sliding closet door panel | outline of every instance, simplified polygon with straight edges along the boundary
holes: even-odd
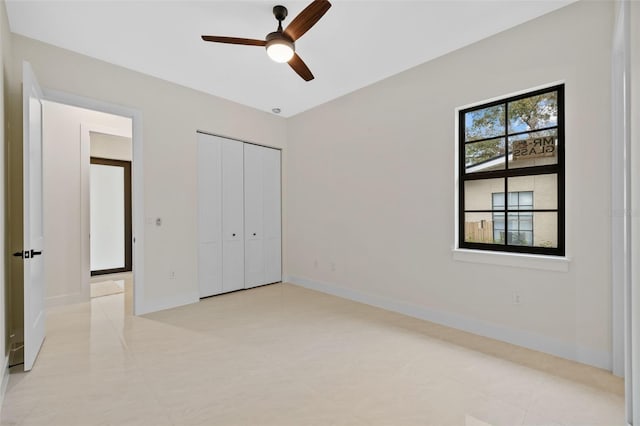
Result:
[[[263,227],[263,167],[262,152],[265,148],[245,143],[244,149],[245,215],[245,289],[265,284],[264,278],[265,270],[263,251],[263,240],[264,236]]]
[[[263,186],[263,219],[264,235],[263,246],[265,271],[264,282],[269,283],[278,282],[282,280],[281,261],[281,154],[279,150],[271,149],[265,149],[262,151],[263,165],[262,170],[263,174],[262,178]]]
[[[244,178],[243,167],[243,143],[235,141],[222,139],[222,233],[223,291],[227,292],[244,288],[244,211],[243,182]]]
[[[222,159],[220,138],[202,134],[197,134],[198,140],[198,162],[197,173],[198,209],[197,213],[198,227],[198,278],[200,298],[222,293],[222,216],[221,203],[222,199],[221,184],[222,180],[221,171],[221,163]]]

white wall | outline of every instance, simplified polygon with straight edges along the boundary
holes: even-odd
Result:
[[[285,148],[286,122],[282,118],[113,65],[13,34],[12,38],[14,63],[19,63],[24,59],[31,63],[43,89],[61,91],[139,110],[142,118],[144,178],[145,250],[144,260],[145,282],[144,291],[135,294],[137,306],[140,302],[142,312],[166,308],[198,301],[196,254],[196,129],[275,147]],[[77,252],[76,248],[60,248],[65,256],[73,258]],[[12,88],[12,105],[19,94],[19,85],[13,84]],[[156,217],[162,218],[162,227],[154,226]],[[175,279],[170,279],[170,272],[175,272]]]
[[[590,2],[582,1],[459,50],[294,117],[288,121],[288,201],[286,205],[288,230],[287,271],[293,282],[358,299],[605,368],[611,368],[610,197],[610,75],[613,2]],[[566,83],[566,161],[567,255],[572,259],[566,272],[462,262],[453,259],[455,204],[455,108],[561,80]],[[513,292],[519,292],[522,304],[512,304]]]
[[[47,300],[48,305],[52,305],[83,300],[89,295],[83,288],[83,277],[85,273],[82,261],[82,208],[81,190],[82,186],[81,147],[81,125],[96,125],[116,129],[121,132],[131,132],[131,119],[51,102],[45,102],[43,109],[43,134],[44,202],[45,261]]]

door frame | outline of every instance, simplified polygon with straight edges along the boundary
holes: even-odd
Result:
[[[99,165],[123,168],[124,176],[124,186],[123,190],[124,198],[124,264],[123,268],[116,268],[97,270],[90,269],[91,276],[96,276],[108,274],[128,272],[132,271],[132,248],[133,244],[132,229],[131,187],[131,161],[119,160],[91,156],[90,159],[90,165],[94,164]]]
[[[132,222],[133,244],[132,263],[134,280],[133,281],[133,315],[140,315],[153,311],[152,307],[147,306],[143,297],[144,292],[144,198],[143,149],[143,129],[142,114],[139,110],[111,103],[49,89],[43,87],[44,100],[130,118],[132,122],[132,159],[131,163],[132,187]],[[83,213],[83,223],[82,228],[86,233],[82,240],[83,245],[87,250],[83,250],[83,256],[87,256],[83,264],[88,266],[88,209]],[[83,286],[88,296],[90,268],[83,268]],[[81,150],[89,149],[88,145],[81,143]],[[88,181],[81,184],[88,185]],[[86,164],[87,170],[90,164]],[[82,192],[86,193],[84,187]]]

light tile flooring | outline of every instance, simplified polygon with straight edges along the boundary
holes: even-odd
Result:
[[[90,287],[90,298],[101,297],[124,292],[124,280],[107,280],[101,281],[91,282]]]
[[[623,425],[622,381],[604,371],[287,284],[279,284],[207,299],[200,303],[140,317],[130,316],[130,292],[93,299],[88,303],[56,308],[48,314],[48,335],[33,372],[12,374],[1,414],[1,425],[91,426],[96,425],[357,425],[456,425],[471,426],[504,425]]]

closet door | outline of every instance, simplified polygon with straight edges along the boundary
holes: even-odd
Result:
[[[245,289],[257,286],[281,281],[281,230],[280,207],[280,151],[278,150],[249,144],[245,144],[244,148],[245,214]]]
[[[198,280],[200,297],[206,297],[216,294],[222,293],[222,211],[221,207],[222,197],[222,162],[221,139],[218,137],[197,133],[198,149],[197,187],[198,195]]]
[[[223,293],[244,288],[244,228],[243,224],[244,216],[243,181],[243,143],[226,139],[221,139],[222,163],[222,281]]]
[[[282,280],[281,239],[281,151],[274,149],[264,149],[263,154],[263,230],[264,237],[263,244],[265,264],[265,282],[268,283],[280,282]]]

